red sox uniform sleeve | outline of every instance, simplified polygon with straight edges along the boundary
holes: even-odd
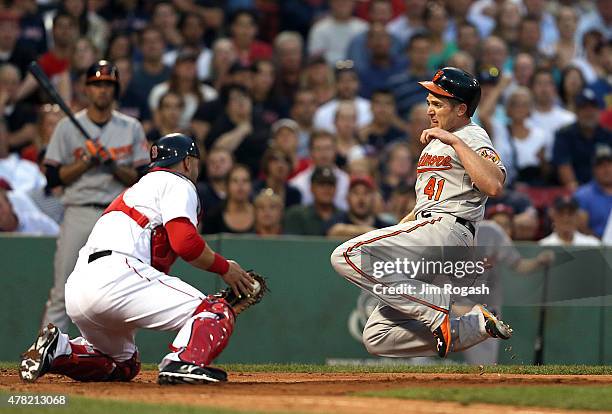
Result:
[[[193,225],[197,227],[198,222],[197,218],[199,202],[195,187],[191,182],[186,179],[179,177],[173,175],[162,189],[160,195],[160,210],[163,225],[176,218],[183,217],[187,218]]]
[[[173,251],[186,261],[189,262],[199,257],[205,247],[205,242],[199,234],[195,226],[185,217],[181,217],[170,220],[166,225],[168,233],[169,241]]]

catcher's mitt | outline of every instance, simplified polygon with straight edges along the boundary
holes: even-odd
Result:
[[[256,282],[253,284],[254,290],[249,297],[243,295],[241,298],[237,297],[233,290],[229,287],[214,295],[214,297],[222,298],[233,308],[235,315],[239,314],[248,308],[260,302],[264,295],[264,294],[270,290],[268,289],[266,278],[251,270],[247,272]]]

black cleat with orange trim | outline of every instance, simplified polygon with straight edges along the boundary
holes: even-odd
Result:
[[[485,321],[485,329],[489,336],[506,340],[510,338],[513,334],[513,330],[510,326],[499,319],[491,312],[486,309],[483,305],[479,305],[480,310],[483,314]]]
[[[445,358],[450,350],[451,346],[451,338],[450,319],[447,313],[442,323],[438,328],[433,331],[433,334],[436,341],[436,347],[438,354],[441,358]]]

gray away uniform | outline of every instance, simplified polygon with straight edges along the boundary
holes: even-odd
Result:
[[[64,218],[57,243],[54,264],[54,285],[51,289],[42,320],[42,327],[50,322],[59,327],[61,331],[66,331],[70,322],[65,310],[64,287],[66,280],[75,267],[79,251],[85,243],[95,223],[110,202],[125,189],[124,185],[114,177],[108,166],[95,166],[87,171],[73,183],[65,187],[63,198],[65,209]],[[149,162],[148,149],[143,128],[138,120],[113,110],[111,119],[101,128],[87,117],[85,109],[74,115],[91,136],[98,138],[101,145],[116,154],[116,163],[121,166],[139,167]],[[55,128],[45,155],[44,164],[58,166],[71,164],[86,151],[84,139],[68,118],[63,118]]]
[[[420,293],[422,288],[429,288],[426,282],[409,278],[405,273],[396,273],[375,277],[362,269],[364,248],[375,250],[376,259],[391,261],[396,259],[397,250],[401,250],[402,256],[419,260],[427,246],[443,246],[472,247],[475,239],[468,227],[456,221],[462,219],[476,225],[483,217],[487,196],[475,188],[454,149],[434,138],[423,150],[417,168],[415,221],[405,223],[369,232],[346,242],[336,248],[331,257],[332,265],[338,273],[351,282],[378,297],[381,301],[367,321],[363,334],[363,342],[370,353],[383,356],[409,357],[437,355],[433,331],[440,326],[450,309],[452,295],[442,292]],[[468,348],[488,338],[484,325],[484,318],[480,310],[476,307],[465,315],[451,319],[451,351],[457,352]],[[477,125],[472,123],[452,132],[483,157],[492,160],[505,172],[504,167],[496,153],[486,132]],[[380,292],[380,287],[400,288],[407,284],[415,286],[415,294]]]

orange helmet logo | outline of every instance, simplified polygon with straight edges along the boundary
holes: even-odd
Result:
[[[437,82],[444,74],[442,70],[438,70],[435,74],[432,80],[433,82]]]

